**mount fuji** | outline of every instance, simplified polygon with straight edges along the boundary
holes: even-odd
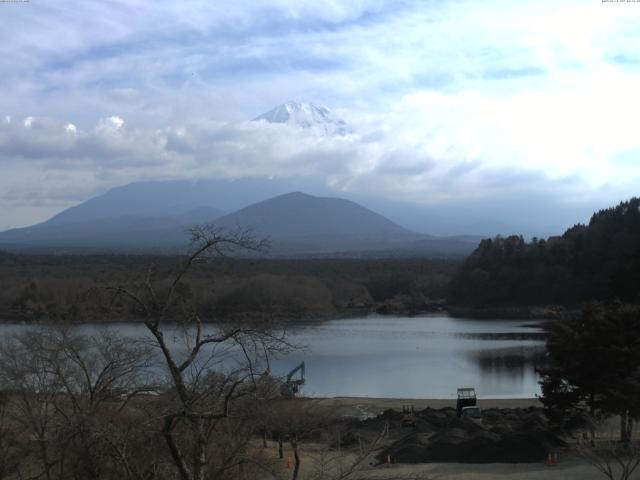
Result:
[[[351,132],[346,123],[325,106],[317,106],[311,103],[287,102],[272,109],[256,117],[253,121],[265,121],[269,123],[274,123],[285,124],[309,130],[320,136],[339,135],[345,135]]]

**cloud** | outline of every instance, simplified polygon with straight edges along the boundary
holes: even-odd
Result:
[[[416,115],[425,113],[421,110],[407,110],[407,106],[422,105],[424,97],[410,98],[382,124],[375,121],[360,126],[361,134],[319,137],[308,131],[288,125],[249,121],[233,123],[210,122],[194,123],[157,129],[131,128],[119,115],[101,119],[93,129],[82,130],[67,122],[46,118],[28,117],[22,125],[8,125],[0,131],[0,157],[8,169],[17,163],[31,162],[38,169],[63,172],[69,168],[90,178],[96,171],[103,177],[145,179],[260,176],[320,176],[329,184],[342,191],[376,191],[379,195],[397,196],[427,203],[449,198],[482,196],[493,190],[516,188],[531,181],[531,177],[550,179],[549,174],[532,168],[514,168],[484,159],[474,137],[465,142],[449,128],[427,134],[409,129],[406,124],[410,120],[428,130],[427,119],[416,122]],[[453,114],[452,123],[469,110],[457,113],[449,102],[445,100],[443,108]],[[484,131],[477,131],[478,139],[483,137]],[[435,106],[427,99],[431,110]],[[458,128],[470,127],[461,123]]]
[[[253,3],[117,1],[97,3],[71,0],[62,4],[25,5],[10,11],[11,19],[0,32],[0,74],[6,87],[0,94],[4,118],[0,125],[0,163],[13,192],[7,195],[8,181],[0,182],[0,207],[17,211],[33,197],[40,208],[32,217],[22,211],[26,224],[41,218],[47,205],[69,205],[104,188],[141,179],[256,175],[317,176],[340,192],[365,192],[427,205],[501,198],[506,191],[515,199],[523,191],[568,202],[584,202],[586,197],[616,199],[628,194],[640,178],[639,143],[634,127],[640,100],[637,94],[640,9],[636,5],[578,0],[524,2],[509,0],[439,2],[358,0],[352,2],[297,0],[259,0]],[[316,138],[276,125],[259,125],[245,121],[290,98],[333,106],[358,133],[341,138]],[[40,188],[44,181],[55,182],[56,188]]]

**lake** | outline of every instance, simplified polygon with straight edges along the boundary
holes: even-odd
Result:
[[[475,387],[478,395],[487,398],[531,398],[540,392],[535,367],[540,365],[544,356],[544,334],[538,321],[482,320],[459,319],[443,315],[427,315],[415,317],[370,316],[365,318],[335,320],[291,332],[293,341],[309,346],[306,351],[275,362],[276,369],[282,373],[304,359],[307,380],[303,390],[307,395],[326,396],[362,396],[400,398],[454,398],[458,387]]]
[[[282,376],[303,360],[306,366],[306,383],[303,388],[303,394],[311,396],[360,396],[398,398],[454,398],[457,387],[475,387],[479,396],[487,398],[531,398],[540,392],[535,367],[540,365],[544,356],[544,334],[539,322],[532,320],[477,320],[453,318],[446,315],[427,315],[414,317],[384,316],[373,315],[361,318],[342,319],[295,327],[289,330],[289,340],[296,344],[305,346],[303,350],[272,361],[272,370]],[[116,324],[107,327],[132,337],[146,334],[144,326],[133,324]],[[0,326],[0,335],[6,335],[28,327],[5,324]],[[90,333],[102,327],[87,325],[80,327],[84,333]]]

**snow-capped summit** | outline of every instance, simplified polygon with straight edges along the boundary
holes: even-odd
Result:
[[[287,102],[255,118],[254,121],[264,120],[270,123],[283,123],[311,130],[320,135],[344,135],[350,132],[344,120],[337,118],[326,106],[317,106],[310,103]]]

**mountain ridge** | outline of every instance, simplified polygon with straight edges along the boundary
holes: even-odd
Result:
[[[321,234],[356,234],[382,232],[401,234],[416,234],[400,226],[383,216],[355,202],[343,198],[314,196],[297,191],[283,194],[253,204],[218,219],[215,223],[224,226],[231,226],[235,223],[244,226],[250,225],[258,231],[262,229],[266,234],[281,236],[292,233]],[[326,226],[333,226],[338,228],[331,230]],[[269,222],[264,222],[267,213]],[[324,223],[317,221],[324,219]]]
[[[470,252],[477,244],[456,239],[436,238],[408,230],[385,217],[353,201],[334,197],[316,196],[298,191],[278,195],[252,204],[220,217],[221,210],[206,206],[192,208],[180,214],[157,216],[131,214],[98,218],[77,216],[82,207],[72,211],[73,215],[58,215],[49,221],[30,227],[0,232],[0,245],[15,250],[20,244],[27,248],[98,249],[116,251],[176,251],[185,249],[188,242],[185,232],[191,224],[211,223],[224,229],[252,228],[257,236],[271,238],[273,247],[269,253],[276,256],[325,255],[335,252],[346,255],[367,251],[408,251],[412,255],[436,253],[439,257],[451,253],[457,256]]]

